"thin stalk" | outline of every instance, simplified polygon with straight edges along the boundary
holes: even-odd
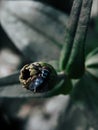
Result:
[[[19,81],[19,76],[20,72],[18,71],[10,75],[0,78],[0,87],[4,87],[5,86],[6,87],[8,85],[17,84],[21,83]],[[67,78],[64,72],[59,72],[58,75],[58,80],[65,79]]]
[[[19,83],[19,73],[21,72],[18,71],[14,73],[5,77],[0,78],[0,87],[2,87],[7,85],[16,84],[14,83]]]
[[[75,38],[74,39],[73,46],[71,52],[71,56],[70,54],[69,60],[66,67],[66,71],[68,75],[72,78],[78,78],[83,75],[83,74],[85,70],[85,63],[84,65],[85,61],[85,42],[87,31],[90,18],[90,14],[92,5],[92,0],[83,0],[81,11],[80,17],[79,19],[78,26],[76,32]]]
[[[60,61],[60,70],[64,70],[68,61],[71,51],[73,44],[75,34],[77,27],[79,17],[82,3],[82,0],[77,0],[79,1],[75,0],[74,0],[73,5],[71,12],[70,17],[68,21],[66,32],[66,34],[65,43],[61,52]]]

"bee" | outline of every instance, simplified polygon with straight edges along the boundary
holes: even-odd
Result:
[[[50,73],[50,68],[48,67],[43,67],[39,65],[41,64],[35,65],[33,63],[34,70],[35,68],[38,72],[37,76],[35,76],[37,77],[33,79],[29,86],[29,88],[30,90],[35,92],[40,89],[41,89],[41,87],[49,85],[47,83],[48,79],[49,81]]]

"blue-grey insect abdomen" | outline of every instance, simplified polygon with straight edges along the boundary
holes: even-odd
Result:
[[[42,84],[43,84],[44,81],[42,77],[38,77],[34,80],[33,80],[29,86],[29,89],[33,91],[34,90],[35,90]]]
[[[49,75],[49,71],[47,69],[43,69],[42,72],[41,76],[44,78],[47,78]]]

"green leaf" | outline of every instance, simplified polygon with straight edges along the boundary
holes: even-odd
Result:
[[[82,109],[82,110],[84,113],[90,125],[94,125],[93,126],[95,129],[96,130],[98,129],[98,81],[95,77],[90,74],[91,73],[86,72],[84,76],[79,80],[75,83],[74,84],[74,88],[71,94],[72,98],[79,108]]]
[[[85,114],[88,121],[95,129],[96,130],[98,129],[98,47],[87,56],[85,66],[86,64],[86,71],[82,78],[77,80],[73,80],[75,81],[73,82],[74,88],[71,94],[72,96],[72,98],[80,109],[82,109]]]
[[[26,57],[32,61],[38,61],[42,59],[47,60],[47,61],[50,60],[58,59],[62,45],[64,40],[65,30],[65,23],[67,20],[67,16],[63,13],[53,8],[37,2],[33,1],[28,1],[30,2],[24,1],[6,1],[4,5],[0,14],[0,22],[3,28],[11,40],[15,45],[20,52]]]
[[[89,54],[88,55],[86,59],[86,64],[85,62],[86,68],[86,70],[90,73],[95,77],[98,78],[98,47]]]

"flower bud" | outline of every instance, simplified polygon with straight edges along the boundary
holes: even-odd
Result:
[[[40,62],[35,62],[33,63],[25,65],[22,69],[21,68],[19,79],[21,83],[23,86],[24,87],[34,92],[44,92],[48,91],[53,88],[54,85],[56,84],[57,74],[54,68],[50,65],[46,63]]]

